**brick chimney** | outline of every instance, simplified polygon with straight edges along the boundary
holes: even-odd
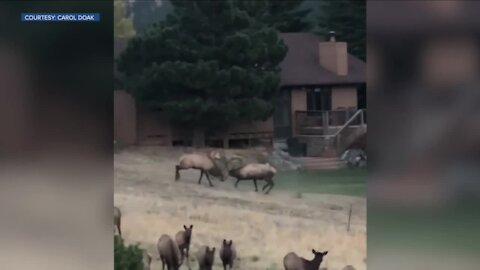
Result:
[[[319,61],[321,66],[330,71],[338,75],[343,76],[347,75],[348,71],[348,63],[347,42],[337,42],[336,39],[335,32],[330,30],[329,35],[329,41],[323,41],[319,43]]]

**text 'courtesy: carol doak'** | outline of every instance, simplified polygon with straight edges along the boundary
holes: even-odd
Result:
[[[100,21],[100,13],[21,13],[21,21],[24,22],[96,22]]]

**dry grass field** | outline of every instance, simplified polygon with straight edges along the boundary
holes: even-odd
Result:
[[[283,256],[292,250],[308,259],[312,259],[311,248],[330,251],[321,266],[330,270],[340,270],[347,265],[352,265],[358,270],[366,269],[366,198],[326,194],[306,194],[274,189],[270,195],[253,192],[253,182],[242,183],[239,189],[234,189],[232,179],[222,182],[212,180],[215,187],[210,188],[205,180],[201,186],[197,185],[199,172],[194,170],[182,171],[179,182],[174,182],[174,165],[183,150],[158,147],[125,149],[115,154],[115,204],[123,210],[122,227],[123,236],[128,243],[138,243],[149,251],[153,257],[152,269],[162,269],[155,246],[160,235],[164,233],[173,235],[185,225],[194,224],[193,232],[190,264],[194,270],[198,267],[192,256],[200,245],[219,246],[224,238],[233,240],[238,256],[235,269],[250,270],[283,269]],[[350,204],[354,205],[350,232],[346,231],[346,226]],[[217,251],[214,269],[223,269]],[[182,269],[188,268],[183,264]]]

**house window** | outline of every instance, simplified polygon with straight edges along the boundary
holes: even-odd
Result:
[[[316,87],[318,88],[308,89],[307,92],[307,110],[310,111],[320,111],[331,110],[331,87]]]
[[[357,108],[360,109],[365,109],[367,105],[367,99],[366,88],[366,84],[362,84],[358,87],[357,92]]]

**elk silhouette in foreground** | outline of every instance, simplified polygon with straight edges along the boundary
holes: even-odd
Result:
[[[236,251],[233,245],[231,244],[233,244],[232,240],[228,241],[224,238],[219,254],[220,258],[221,258],[224,269],[225,270],[227,269],[227,264],[229,267],[229,269],[232,269],[236,255]]]
[[[181,260],[183,263],[185,256],[187,259],[187,264],[189,264],[189,252],[191,239],[192,235],[193,225],[191,225],[188,227],[184,225],[184,227],[183,225],[184,230],[180,230],[176,235],[175,237],[177,245],[180,251],[181,256]]]
[[[212,268],[214,261],[215,247],[211,248],[207,246],[201,246],[197,253],[197,259],[199,266],[199,270],[212,270]]]
[[[165,270],[165,264],[168,270],[179,270],[180,266],[183,261],[179,260],[180,252],[176,244],[170,236],[163,234],[159,239],[157,243],[157,247],[159,254],[159,256],[162,262],[162,270]]]
[[[318,270],[322,261],[323,261],[324,256],[328,254],[328,251],[322,252],[318,252],[314,249],[312,249],[312,253],[314,254],[314,258],[312,260],[308,260],[302,257],[299,257],[296,253],[292,252],[288,253],[284,258],[283,262],[285,270]]]
[[[151,264],[152,258],[149,253],[145,250],[143,250],[142,255],[143,270],[150,270],[150,266]]]
[[[117,230],[119,235],[121,236],[122,235],[121,230],[121,218],[122,214],[119,208],[115,206],[114,207],[114,226],[115,226]]]
[[[197,183],[200,185],[204,174],[208,181],[210,186],[213,187],[213,185],[210,179],[210,175],[214,176],[219,177],[222,182],[225,181],[225,176],[221,164],[226,163],[225,158],[217,151],[213,151],[208,154],[199,153],[195,153],[185,154],[180,157],[178,163],[175,167],[175,181],[178,181],[180,177],[180,171],[188,169],[195,169],[200,170],[201,173]]]

